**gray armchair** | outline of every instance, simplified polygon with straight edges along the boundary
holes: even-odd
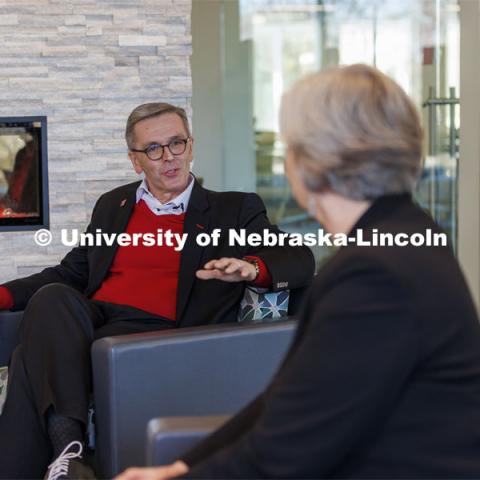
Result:
[[[99,473],[104,477],[112,477],[128,466],[145,465],[147,424],[153,417],[163,417],[193,415],[226,415],[235,413],[258,394],[268,382],[276,370],[290,343],[296,323],[291,320],[262,324],[238,325],[216,325],[171,331],[104,338],[96,341],[92,349],[97,440],[96,451]]]
[[[198,416],[196,417],[167,417],[152,419],[148,424],[147,435],[146,466],[152,466],[167,465],[172,463],[180,457],[197,443],[224,424],[231,416]]]
[[[0,313],[0,367],[8,365],[10,357],[17,344],[19,343],[19,338],[20,322],[23,315],[23,311],[18,312],[2,311]]]
[[[96,444],[95,461],[97,469],[102,477],[112,477],[128,466],[145,465],[147,423],[154,417],[233,414],[260,392],[275,372],[290,342],[296,322],[283,320],[269,323],[227,324],[105,338],[95,341],[92,347],[92,357],[94,377],[94,397],[96,413]],[[0,365],[7,365],[12,352],[19,341],[19,327],[23,312],[0,312]]]

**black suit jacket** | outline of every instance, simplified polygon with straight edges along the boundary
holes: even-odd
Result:
[[[282,366],[268,389],[220,430],[183,457],[193,467],[185,477],[194,478],[480,478],[480,329],[476,312],[463,276],[449,247],[368,247],[348,246],[341,249],[320,271],[307,298],[294,342]],[[404,233],[424,232],[427,228],[439,232],[433,221],[406,196],[393,196],[378,199],[355,226],[366,231],[376,228],[381,232]]]
[[[273,278],[273,290],[284,288],[300,288],[308,286],[313,278],[314,266],[313,255],[307,247],[284,247],[255,248],[228,245],[228,236],[223,234],[218,247],[200,247],[195,240],[199,232],[211,232],[215,227],[224,230],[245,228],[248,233],[261,232],[265,229],[278,232],[277,227],[271,225],[266,215],[264,204],[256,194],[235,192],[215,192],[204,189],[195,181],[185,217],[184,232],[188,234],[188,240],[181,254],[180,272],[177,298],[176,325],[183,326],[235,321],[239,304],[245,288],[245,282],[229,283],[216,280],[203,281],[196,278],[195,272],[210,259],[225,257],[241,258],[246,255],[256,255],[264,261]],[[6,283],[6,287],[12,292],[15,310],[22,310],[35,291],[47,284],[57,282],[69,285],[90,296],[97,290],[108,274],[118,246],[113,247],[105,246],[78,247],[69,252],[58,265],[31,276]],[[98,228],[104,233],[119,233],[125,230],[136,202],[136,191],[140,182],[136,182],[115,189],[101,196],[95,205],[87,232],[95,233]],[[163,292],[159,291],[159,302]]]

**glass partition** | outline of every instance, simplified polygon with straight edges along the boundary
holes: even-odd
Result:
[[[424,170],[416,194],[417,201],[430,212],[456,243],[457,189],[459,118],[459,8],[458,0],[307,0],[297,1],[245,0],[240,2],[242,37],[253,42],[253,94],[257,190],[267,205],[270,218],[285,230],[303,232],[315,230],[319,226],[300,209],[292,198],[285,178],[283,166],[284,150],[278,135],[278,113],[282,92],[303,75],[335,64],[348,64],[360,62],[374,65],[397,81],[415,101],[421,114],[425,132],[425,157]],[[319,260],[330,252],[318,248],[315,254]]]

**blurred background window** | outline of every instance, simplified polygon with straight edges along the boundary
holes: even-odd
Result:
[[[423,174],[416,193],[417,201],[427,209],[448,233],[455,248],[457,237],[458,154],[460,117],[459,97],[460,67],[459,0],[252,0],[194,1],[192,15],[193,50],[192,63],[193,85],[193,127],[196,138],[197,167],[205,179],[205,185],[212,188],[256,191],[266,203],[270,219],[286,231],[305,232],[315,231],[319,226],[293,201],[284,173],[283,163],[285,151],[279,137],[278,115],[282,93],[303,75],[337,64],[367,63],[375,66],[398,82],[412,98],[420,111],[425,132],[425,153]],[[222,140],[218,151],[205,143],[212,130]],[[330,253],[329,248],[314,248],[318,262]],[[211,167],[217,165],[213,177]],[[216,124],[214,115],[221,119]],[[207,21],[210,31],[205,31]]]

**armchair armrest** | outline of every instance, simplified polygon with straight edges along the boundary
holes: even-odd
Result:
[[[191,448],[209,434],[217,429],[225,423],[231,416],[206,416],[184,417],[165,417],[153,419],[148,423],[147,432],[147,451],[146,466],[152,466],[167,465],[177,460],[180,456]]]
[[[265,386],[274,374],[290,343],[296,323],[291,320],[265,324],[242,325],[227,324],[103,338],[93,343],[92,354],[97,425],[96,450],[100,473],[105,477],[112,477],[128,466],[145,464],[145,455],[147,423],[151,418],[172,416],[233,414],[255,397]]]
[[[23,311],[12,312],[10,311],[0,311],[0,366],[4,366],[8,365],[12,353],[19,342],[19,337],[20,325],[23,314]]]

